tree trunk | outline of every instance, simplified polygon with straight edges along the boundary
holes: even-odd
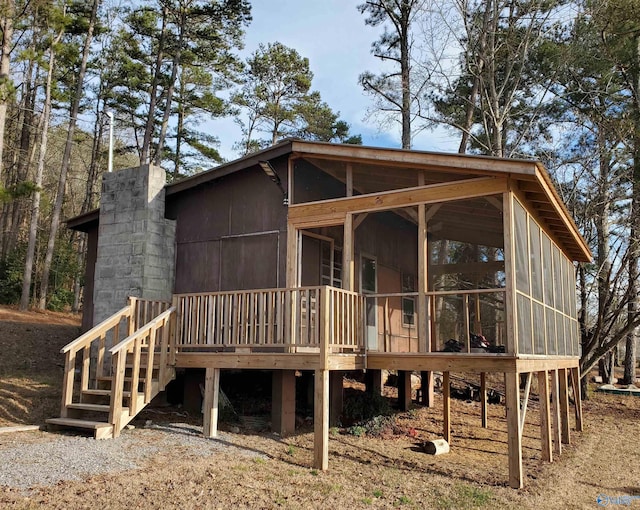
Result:
[[[20,304],[20,310],[28,310],[30,299],[30,292],[34,262],[40,206],[41,192],[48,139],[48,133],[51,110],[51,97],[52,81],[55,63],[55,52],[54,47],[60,41],[62,34],[62,30],[50,48],[49,63],[46,82],[44,107],[41,119],[41,138],[35,183],[36,187],[33,196],[27,251],[26,255]]]
[[[0,183],[2,183],[4,165],[3,162],[4,137],[7,114],[7,108],[10,86],[10,53],[12,46],[13,28],[13,24],[15,13],[15,0],[0,0],[0,23],[2,34],[0,61]]]
[[[168,10],[166,4],[163,9],[162,18],[162,27],[159,35],[158,50],[152,82],[149,93],[150,95],[149,112],[148,110],[142,149],[140,157],[142,164],[148,163],[150,156],[150,150],[155,124],[155,112],[158,98],[157,93],[160,81],[162,63],[164,56],[164,48]]]
[[[38,308],[44,310],[46,307],[49,275],[58,231],[65,192],[67,175],[70,164],[74,133],[78,115],[81,98],[83,97],[84,78],[91,46],[92,38],[96,22],[100,0],[93,0],[92,11],[83,49],[82,57],[77,79],[76,88],[71,107],[69,125],[61,167],[56,198],[52,214],[51,225],[43,269]]]
[[[630,228],[628,274],[629,287],[628,289],[629,301],[627,309],[628,322],[633,322],[640,311],[638,294],[639,288],[638,279],[640,275],[639,267],[640,259],[640,71],[636,71],[633,76],[634,106],[633,168],[632,183],[631,223]],[[636,359],[636,349],[638,328],[634,328],[627,333],[623,383],[632,385],[635,381]],[[634,39],[635,47],[634,62],[636,66],[640,64],[640,36],[636,35]]]
[[[402,97],[402,149],[411,149],[411,94],[410,71],[410,59],[409,32],[411,8],[411,2],[408,0],[403,0],[400,9],[400,53]]]

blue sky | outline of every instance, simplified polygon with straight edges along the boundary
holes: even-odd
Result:
[[[301,55],[308,58],[314,75],[312,87],[320,92],[323,99],[335,111],[339,111],[341,118],[350,124],[352,133],[361,134],[365,145],[392,147],[400,147],[400,126],[395,123],[383,130],[379,129],[375,121],[365,119],[368,110],[373,104],[372,98],[364,94],[358,83],[358,75],[367,70],[377,72],[382,64],[370,54],[371,43],[382,33],[382,28],[365,26],[364,19],[356,7],[365,0],[253,0],[252,5],[253,22],[246,30],[245,47],[241,54],[245,57],[255,51],[259,44],[278,41],[297,50]],[[425,131],[414,139],[412,148],[448,152],[457,149],[457,141],[448,133],[439,130],[434,132]],[[232,149],[232,144],[240,138],[239,129],[230,118],[212,123],[212,127],[221,143],[220,152],[228,160],[238,157]]]

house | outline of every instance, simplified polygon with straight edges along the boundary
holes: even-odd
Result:
[[[411,397],[410,372],[422,372],[421,401],[433,406],[433,371],[443,372],[443,436],[449,441],[449,373],[470,372],[482,374],[482,425],[486,426],[486,373],[505,374],[510,484],[520,488],[523,482],[521,437],[532,378],[537,377],[542,412],[541,440],[542,458],[550,461],[570,439],[569,386],[574,392],[576,429],[583,429],[579,392],[579,342],[573,261],[589,261],[592,256],[542,165],[538,162],[287,140],[264,150],[166,186],[162,169],[150,165],[104,175],[100,209],[67,221],[69,227],[89,233],[83,327],[88,332],[64,349],[66,364],[61,416],[50,423],[94,428],[96,437],[113,437],[173,376],[176,368],[206,368],[204,435],[216,435],[219,372],[226,369],[273,370],[273,429],[285,435],[295,428],[295,371],[314,371],[315,466],[327,469],[330,408],[339,410],[343,371],[366,370],[370,388],[379,390],[381,369],[398,370],[400,402],[406,405]],[[109,418],[89,420],[85,413],[106,413]]]

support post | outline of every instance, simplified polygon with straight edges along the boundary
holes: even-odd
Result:
[[[553,461],[552,443],[551,436],[551,420],[549,394],[549,390],[548,371],[540,371],[538,374],[538,384],[540,411],[541,440],[542,444],[542,459],[549,462]]]
[[[329,371],[320,369],[315,371],[315,387],[314,410],[314,468],[324,470],[328,469],[328,450],[329,428]]]
[[[382,395],[383,389],[382,374],[382,370],[372,369],[367,369],[365,376],[365,385],[367,393],[378,395]]]
[[[509,485],[513,488],[523,488],[522,444],[520,424],[520,395],[518,374],[514,372],[505,374],[506,385],[505,392],[507,417],[508,439]]]
[[[343,406],[343,381],[344,375],[342,371],[330,371],[330,426],[337,426],[340,424]]]
[[[405,411],[409,410],[411,403],[412,399],[412,395],[411,378],[412,372],[410,371],[399,370],[398,373],[397,383],[398,387],[398,406],[401,411]]]
[[[552,423],[554,443],[554,451],[558,456],[562,453],[561,430],[560,418],[559,393],[559,385],[558,370],[551,370],[552,382],[552,393],[551,397],[552,401]]]
[[[575,405],[576,431],[581,432],[583,431],[582,397],[581,393],[580,376],[580,371],[579,367],[570,369],[570,371],[572,382]]]
[[[570,444],[570,432],[569,409],[569,401],[567,373],[567,369],[558,369],[559,383],[559,398],[561,419],[562,435],[561,433],[562,443],[566,444]]]
[[[443,389],[442,387],[443,395],[443,437],[447,442],[447,443],[451,444],[451,437],[450,414],[450,372],[443,372]]]
[[[482,372],[480,375],[480,392],[481,414],[481,423],[483,428],[488,428],[488,417],[487,398],[486,377],[486,373]]]
[[[294,370],[275,370],[272,374],[272,430],[283,437],[293,434],[295,430],[296,379]]]
[[[434,407],[434,379],[432,371],[421,371],[421,399],[419,403],[428,407]]]
[[[355,271],[354,261],[353,214],[347,212],[344,223],[343,258],[343,289],[350,291],[355,291],[354,269]]]
[[[206,368],[205,379],[205,389],[203,409],[203,431],[204,437],[209,438],[217,437],[218,412],[219,390],[219,385],[220,369],[214,368]]]

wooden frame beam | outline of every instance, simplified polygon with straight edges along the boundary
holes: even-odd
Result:
[[[205,385],[203,409],[203,431],[204,437],[209,438],[217,437],[218,410],[219,388],[220,369],[214,368],[207,368],[205,374]]]
[[[451,418],[450,413],[451,409],[450,394],[450,373],[447,371],[443,371],[443,384],[442,388],[443,398],[443,437],[450,445],[451,441]]]
[[[562,432],[561,436],[563,444],[570,444],[570,432],[569,409],[569,401],[567,373],[567,369],[558,369],[559,385],[559,394],[558,394],[560,406],[560,412]]]
[[[314,468],[322,470],[328,470],[328,464],[329,414],[329,370],[315,370],[314,412]]]
[[[379,211],[430,203],[446,202],[502,193],[507,190],[507,182],[506,178],[488,177],[483,177],[452,182],[385,192],[292,205],[289,209],[289,229],[293,225],[298,226],[312,222],[341,222],[347,213]]]
[[[540,423],[541,431],[542,453],[542,459],[549,462],[553,462],[553,452],[551,434],[551,425],[550,402],[548,372],[546,371],[541,371],[537,373],[538,375],[538,386],[540,409]]]
[[[522,458],[522,439],[520,429],[520,405],[519,378],[517,373],[505,373],[505,393],[507,420],[508,436],[509,481],[509,485],[513,488],[522,488],[524,480]]]

